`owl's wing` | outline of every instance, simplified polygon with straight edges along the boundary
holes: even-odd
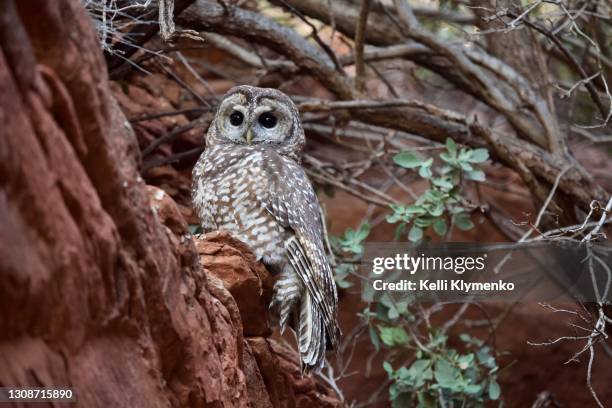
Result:
[[[312,187],[303,169],[296,164],[285,162],[280,166],[276,165],[273,172],[268,172],[270,189],[263,194],[263,205],[283,227],[292,229],[296,239],[289,239],[285,246],[287,250],[289,261],[313,299],[320,307],[322,318],[331,344],[335,349],[339,329],[336,322],[337,294],[331,268],[327,260],[323,245],[323,230],[319,203]]]

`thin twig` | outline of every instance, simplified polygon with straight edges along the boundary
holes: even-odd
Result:
[[[357,23],[354,49],[356,70],[355,77],[355,87],[358,92],[363,92],[365,87],[365,64],[363,58],[364,47],[365,41],[367,21],[370,5],[370,0],[361,0],[361,6]]]

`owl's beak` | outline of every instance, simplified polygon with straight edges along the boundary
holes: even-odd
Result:
[[[252,131],[249,127],[247,130],[246,136],[246,140],[247,144],[251,144],[252,139],[253,135],[252,136]]]

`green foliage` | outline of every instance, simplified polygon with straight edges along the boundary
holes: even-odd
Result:
[[[356,231],[349,227],[341,237],[330,237],[330,242],[334,248],[342,253],[347,253],[359,256],[363,254],[363,242],[369,234],[370,230],[370,225],[367,223],[362,223]]]
[[[347,256],[349,261],[355,261],[360,258],[363,253],[363,243],[369,234],[371,226],[367,223],[362,223],[356,231],[349,227],[343,235],[338,237],[330,235],[329,239],[334,251],[342,256]],[[354,286],[348,279],[349,275],[355,271],[355,264],[348,262],[342,262],[334,268],[334,279],[339,288],[348,288]]]
[[[380,333],[380,338],[386,346],[404,346],[408,345],[409,341],[408,335],[404,328],[400,326],[395,327],[379,327]]]
[[[400,337],[402,341],[401,346],[412,346],[416,348],[415,359],[407,366],[400,366],[396,370],[388,360],[384,362],[383,367],[392,382],[388,392],[393,407],[434,407],[442,405],[447,406],[481,407],[487,401],[497,401],[502,394],[498,381],[499,368],[489,346],[484,345],[482,341],[472,338],[466,334],[460,336],[464,343],[463,352],[447,346],[447,336],[441,333],[431,330],[428,343],[412,344],[406,334],[406,338]],[[398,345],[395,337],[399,332],[397,327],[391,328],[386,327],[384,333],[393,340],[388,345],[381,329],[381,337],[385,345],[392,346]]]
[[[389,293],[383,292],[359,315],[368,325],[369,337],[377,352],[384,350],[388,351],[383,367],[388,374],[391,383],[389,389],[389,399],[393,407],[430,407],[447,406],[482,407],[488,401],[498,401],[501,396],[501,389],[498,382],[499,368],[491,348],[480,339],[464,334],[459,335],[459,347],[449,347],[446,333],[430,325],[428,320],[423,320],[419,315],[421,308],[412,297],[392,298]]]
[[[352,287],[353,283],[348,280],[349,275],[354,271],[354,266],[346,263],[341,263],[343,264],[337,265],[334,269],[334,279],[337,286],[342,289],[346,289]]]
[[[443,236],[447,233],[449,220],[461,230],[469,230],[474,226],[469,216],[469,210],[465,205],[460,193],[462,180],[485,181],[485,173],[473,166],[485,162],[489,156],[487,150],[483,148],[475,149],[459,148],[453,140],[448,138],[446,142],[445,150],[439,154],[440,165],[433,169],[434,159],[421,157],[411,152],[401,152],[394,156],[394,162],[401,167],[418,170],[418,174],[430,182],[430,188],[426,191],[411,205],[391,205],[392,213],[387,218],[388,223],[399,223],[401,228],[405,228],[406,224],[411,224],[408,234],[408,239],[413,242],[421,241],[426,230],[431,227],[437,235]]]
[[[413,294],[405,293],[397,300],[388,292],[375,291],[371,285],[363,285],[362,299],[370,304],[359,315],[367,324],[368,335],[377,353],[383,350],[388,351],[384,367],[390,379],[389,398],[393,407],[422,407],[453,406],[478,407],[500,398],[501,390],[497,381],[498,371],[497,363],[489,347],[480,340],[463,334],[461,347],[453,348],[448,345],[446,334],[432,326],[427,319],[421,318],[422,307],[417,303]],[[437,235],[445,236],[451,224],[464,231],[475,227],[469,216],[470,207],[461,195],[461,188],[464,180],[483,181],[486,175],[476,166],[488,159],[487,149],[472,149],[459,147],[452,139],[447,139],[444,149],[435,157],[422,157],[412,152],[401,152],[392,159],[399,166],[414,170],[423,178],[429,181],[430,187],[413,204],[392,206],[393,213],[387,217],[387,222],[399,224],[396,233],[407,234],[410,241],[417,242],[423,240],[430,227]],[[370,232],[370,224],[364,223],[356,229],[349,228],[341,236],[329,238],[333,248],[342,261],[335,269],[335,280],[341,288],[352,286],[346,278],[355,271],[355,264],[363,256],[364,248],[363,244]],[[394,281],[394,276],[386,276],[387,281]]]

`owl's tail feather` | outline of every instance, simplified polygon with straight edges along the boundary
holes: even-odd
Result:
[[[322,368],[325,359],[326,345],[326,331],[322,316],[318,307],[291,266],[287,266],[274,287],[274,294],[270,306],[271,311],[278,317],[281,335],[289,322],[297,338],[301,364],[303,372],[318,371]]]
[[[303,364],[302,369],[307,372],[313,371],[317,372],[323,367],[325,359],[326,341],[326,336],[324,322],[318,307],[312,300],[312,296],[305,290],[301,300],[300,307],[299,325],[297,329],[297,333],[300,356]]]
[[[301,295],[304,290],[302,285],[299,279],[296,275],[291,267],[287,266],[274,286],[274,295],[271,302],[270,307],[278,317],[281,334],[283,333],[295,308],[295,306]]]

